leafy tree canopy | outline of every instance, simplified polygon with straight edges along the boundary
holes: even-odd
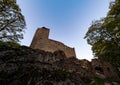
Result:
[[[115,2],[111,2],[110,5],[110,9],[106,17],[99,20],[97,20],[91,23],[93,24],[89,27],[89,28],[85,36],[85,40],[86,38],[88,43],[89,44],[92,46],[92,50],[94,54],[94,56],[98,58],[99,59],[109,61],[114,65],[119,72],[120,73],[120,0],[115,0]],[[120,76],[120,74],[118,75]]]
[[[0,0],[0,40],[3,41],[12,41],[19,42],[21,38],[22,40],[23,38],[23,34],[26,24],[24,18],[24,17],[21,13],[21,9],[19,7],[16,3],[16,0]]]
[[[108,51],[109,49],[116,48],[120,48],[120,1],[118,0],[116,0],[110,7],[110,9],[106,17],[99,20],[94,21],[91,26],[90,26],[88,31],[85,36],[85,37],[87,40],[88,44],[92,45],[92,49],[94,54],[96,55],[94,56],[98,56],[103,53],[107,50]]]

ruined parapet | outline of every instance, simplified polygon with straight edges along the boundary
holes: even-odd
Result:
[[[83,60],[80,60],[80,63],[82,67],[83,68],[87,70],[91,71],[91,62],[85,59],[81,59]]]
[[[63,51],[68,58],[72,57],[76,57],[75,51],[74,48],[69,47],[58,41],[53,40],[48,38],[49,36],[49,29],[44,27],[40,28],[38,28],[35,34],[31,44],[30,47],[34,49],[38,49],[50,52],[54,52],[58,50],[59,50]]]
[[[101,61],[97,59],[92,59],[91,66],[92,64],[92,70],[95,75],[104,79],[109,78],[119,79],[119,78],[111,64],[108,62]]]

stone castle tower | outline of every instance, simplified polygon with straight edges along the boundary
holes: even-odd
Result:
[[[31,44],[30,47],[34,49],[38,49],[50,52],[54,52],[58,50],[60,50],[64,51],[64,52],[67,57],[68,58],[72,57],[76,57],[75,51],[74,48],[69,47],[60,42],[47,38],[49,37],[49,32],[50,30],[44,27],[41,28],[38,28],[35,34]]]

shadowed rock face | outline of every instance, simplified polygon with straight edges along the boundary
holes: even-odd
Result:
[[[23,46],[19,48],[14,48],[10,47],[0,46],[0,85],[85,85],[86,82],[90,83],[92,76],[90,76],[90,74],[86,73],[88,75],[84,76],[83,74],[77,73],[77,71],[81,70],[81,72],[87,72],[80,66],[78,66],[72,61],[77,60],[77,59],[70,60],[66,58],[66,57],[63,51],[57,51],[53,53],[47,52],[40,50],[34,50],[30,48]],[[89,77],[86,76],[88,76],[89,74]]]
[[[18,48],[7,46],[1,46],[0,44],[0,85],[86,85],[86,83],[90,83],[96,75],[94,70],[94,73],[91,65],[95,63],[95,60],[94,63],[93,63],[86,61],[76,59],[75,57],[71,58],[67,58],[64,53],[63,51],[55,51],[54,53],[42,51],[43,50],[35,50],[28,47],[22,46]],[[97,63],[96,65],[98,65]],[[97,70],[99,70],[98,68]]]

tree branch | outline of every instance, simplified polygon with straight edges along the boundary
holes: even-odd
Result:
[[[5,28],[16,21],[17,19],[13,20],[12,21],[8,23],[4,26],[1,28],[0,27],[0,31],[4,30]]]

